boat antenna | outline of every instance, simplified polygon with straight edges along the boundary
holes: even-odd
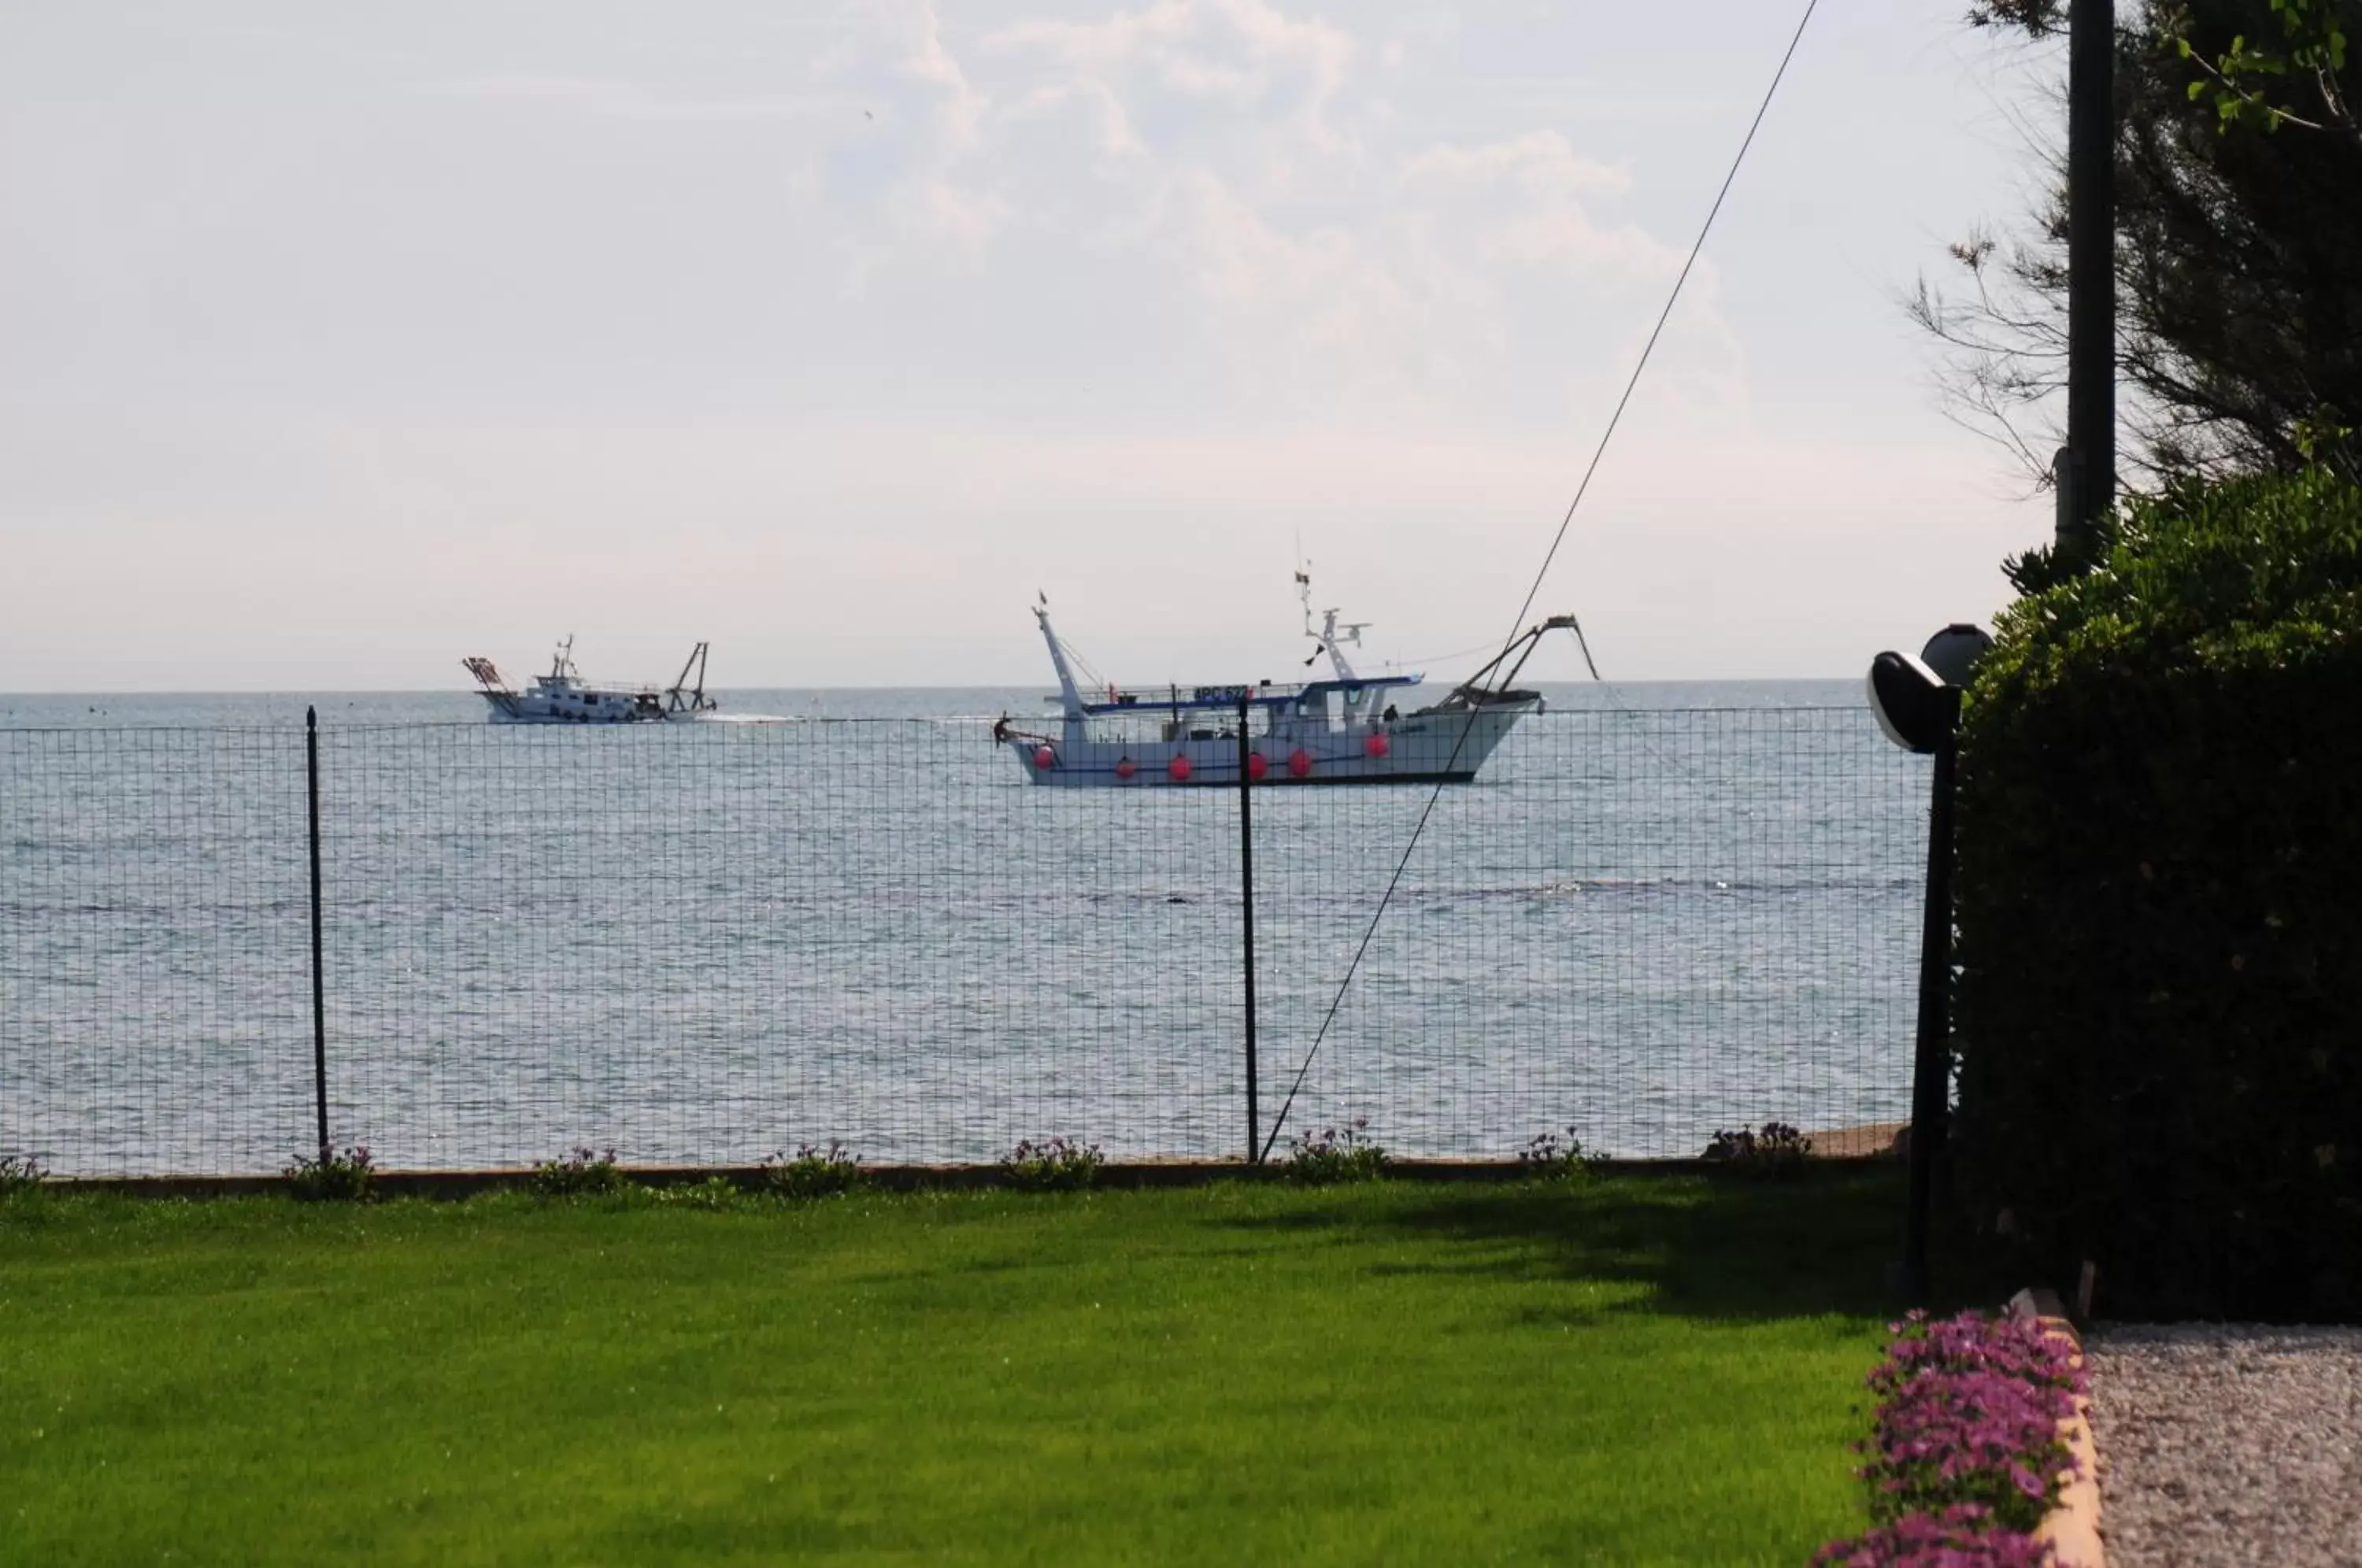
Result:
[[[1802,15],[1651,332],[1646,341],[1512,624],[1503,650],[1514,644],[1618,427],[1793,61],[1819,1],[1806,0]],[[1258,1161],[1267,1160],[1312,1064],[1327,1036],[1441,795],[1443,786],[1439,778],[1330,1004],[1263,1146]],[[1455,765],[1481,708],[1473,701],[1442,774],[1448,775]],[[1585,659],[1597,679],[1589,647],[1577,632]]]
[[[1341,677],[1350,679],[1352,673],[1345,665],[1340,651],[1344,645],[1362,646],[1362,635],[1373,623],[1339,623],[1340,609],[1331,608],[1322,611],[1320,629],[1315,630],[1309,572],[1310,561],[1301,558],[1299,539],[1299,557],[1295,577],[1299,600],[1303,607],[1305,634],[1314,641],[1313,652],[1303,662],[1309,668],[1325,653],[1337,663]]]

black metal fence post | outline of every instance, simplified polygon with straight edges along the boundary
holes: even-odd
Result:
[[[1251,745],[1249,734],[1250,699],[1242,696],[1239,707],[1238,754],[1242,872],[1244,998],[1244,1037],[1247,1123],[1247,1159],[1250,1165],[1260,1163],[1253,903]]]
[[[2116,481],[2115,120],[2114,72],[2116,40],[2114,0],[2071,0],[2070,10],[2070,116],[2068,159],[2068,444],[2054,471],[2068,484],[2059,494],[2057,540],[2077,570],[2090,569],[2100,520],[2114,503]]]
[[[1954,803],[1959,707],[1959,689],[1947,687],[1940,696],[1946,705],[1931,786],[1927,875],[1910,1131],[1908,1208],[1901,1282],[1903,1292],[1914,1301],[1924,1300],[1927,1291],[1927,1246],[1936,1164],[1948,1136],[1949,1055],[1949,992],[1953,928],[1952,892]]]
[[[307,786],[310,886],[310,943],[315,1058],[315,1100],[319,1157],[324,1165],[331,1156],[326,1076],[322,889],[319,814],[319,779],[316,709],[306,706]]]

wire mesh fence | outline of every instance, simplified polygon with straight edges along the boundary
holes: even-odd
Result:
[[[1099,1143],[1111,1157],[1242,1158],[1250,1145],[1241,800],[1234,789],[1037,789],[975,723],[832,720],[766,724],[325,727],[318,737],[326,1088],[330,1136],[396,1168],[508,1167],[586,1143],[646,1164],[740,1163],[833,1138],[877,1161],[988,1162],[1022,1139],[1061,1134]],[[1901,1121],[1907,1113],[1926,778],[1859,709],[1556,712],[1524,721],[1474,784],[1445,788],[1406,863],[1428,789],[1256,787],[1252,804],[1259,1132],[1358,1121],[1397,1154],[1504,1158],[1545,1130],[1623,1156],[1694,1155],[1716,1128],[1775,1119],[1818,1130]],[[0,1146],[70,1176],[272,1171],[315,1143],[304,735],[296,730],[0,730]]]
[[[266,1154],[304,1145],[312,1102],[304,747],[302,731],[135,730],[0,731],[0,1154],[36,1154],[62,1175],[258,1166]]]

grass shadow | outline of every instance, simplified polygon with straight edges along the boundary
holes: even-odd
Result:
[[[1447,1243],[1428,1262],[1386,1261],[1374,1272],[1596,1280],[1646,1286],[1631,1302],[1610,1310],[1665,1312],[1703,1319],[1747,1321],[1833,1314],[1867,1317],[1896,1312],[1904,1305],[1892,1294],[1889,1269],[1901,1252],[1905,1188],[1900,1170],[1832,1169],[1777,1181],[1694,1176],[1625,1176],[1583,1183],[1433,1187],[1396,1192],[1385,1203],[1236,1219],[1230,1222],[1260,1230],[1308,1232],[1341,1227],[1378,1227]],[[1945,1233],[1935,1247],[1933,1308],[1997,1304],[2014,1287],[1969,1238]]]

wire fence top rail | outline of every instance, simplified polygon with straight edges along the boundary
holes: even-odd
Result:
[[[593,727],[641,734],[680,734],[705,729],[723,731],[789,729],[811,725],[989,729],[999,717],[1043,716],[1035,709],[1025,713],[933,715],[873,713],[724,713],[706,718]],[[1526,722],[1543,723],[1582,718],[1670,718],[1712,715],[1808,714],[1861,715],[1868,711],[1860,702],[1764,702],[1760,703],[1565,705],[1548,707]],[[0,736],[138,734],[240,734],[300,736],[304,727],[300,719],[276,722],[0,724]],[[581,726],[492,724],[480,718],[323,719],[319,728],[341,733],[459,732],[520,736],[544,732],[570,733]],[[1136,706],[1144,715],[1162,712],[1169,705],[1144,701]]]

